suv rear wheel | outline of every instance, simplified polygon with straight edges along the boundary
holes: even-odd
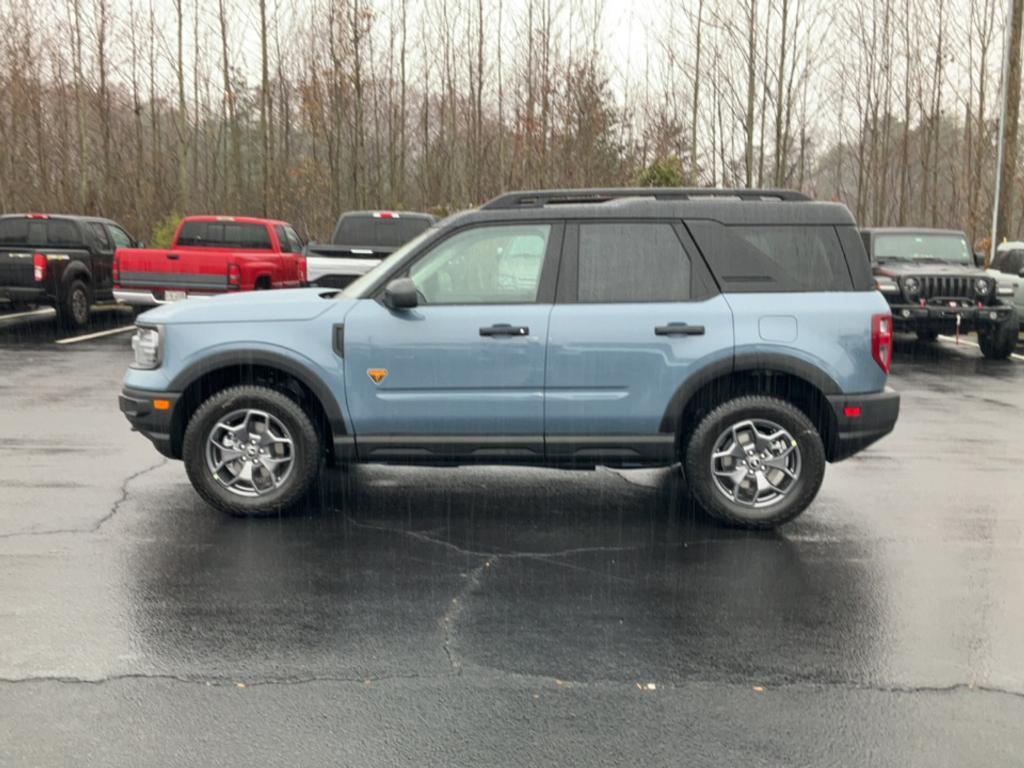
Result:
[[[768,396],[745,396],[726,402],[707,414],[700,422],[687,445],[683,459],[687,482],[695,498],[710,515],[730,525],[762,529],[776,527],[793,519],[803,512],[815,497],[823,480],[825,464],[824,448],[819,433],[804,413],[788,402]]]
[[[312,487],[319,473],[322,452],[320,438],[309,416],[297,403],[278,391],[263,386],[239,386],[224,390],[212,396],[200,406],[190,420],[184,436],[183,457],[190,480],[203,499],[213,506],[232,515],[251,517],[278,514],[296,505]]]
[[[1020,327],[1019,317],[1014,313],[1010,319],[998,325],[985,330],[979,330],[978,335],[979,345],[985,358],[1002,360],[1007,359],[1014,350],[1017,344]]]

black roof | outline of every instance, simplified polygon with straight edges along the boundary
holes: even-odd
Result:
[[[612,189],[544,190],[507,193],[484,204],[481,208],[457,214],[447,220],[445,224],[463,224],[483,221],[608,218],[684,218],[713,220],[725,224],[748,225],[768,225],[772,224],[845,226],[856,224],[849,210],[843,204],[811,201],[801,193],[788,190],[766,190],[699,188],[618,188]]]
[[[31,213],[16,213],[0,214],[0,219],[13,218],[24,218],[35,217],[56,218],[70,220],[82,223],[99,222],[111,224],[120,227],[115,221],[102,217],[96,216],[89,216],[77,214],[51,213],[33,212]]]

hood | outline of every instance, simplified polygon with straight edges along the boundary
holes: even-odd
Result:
[[[891,277],[914,275],[954,276],[963,277],[982,277],[986,275],[983,269],[967,264],[945,264],[937,262],[925,262],[915,263],[894,261],[881,264],[877,263],[873,265],[873,274]]]
[[[145,323],[168,324],[226,322],[274,322],[311,320],[336,305],[338,291],[321,288],[285,289],[224,294],[209,298],[192,298],[179,302],[163,305],[140,315],[140,321]]]

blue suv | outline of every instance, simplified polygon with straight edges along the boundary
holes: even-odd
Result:
[[[893,430],[900,397],[886,386],[892,355],[892,322],[885,299],[876,291],[863,244],[848,209],[781,190],[592,189],[510,193],[436,224],[341,292],[320,288],[233,295],[166,305],[140,316],[120,404],[129,421],[166,456],[183,460],[195,489],[210,504],[234,515],[268,515],[300,503],[313,488],[324,463],[382,462],[426,464],[504,463],[572,468],[682,465],[688,490],[710,514],[730,524],[762,528],[780,525],[801,513],[815,497],[828,461],[842,460]]]

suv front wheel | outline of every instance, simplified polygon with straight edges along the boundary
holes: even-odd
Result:
[[[212,396],[200,406],[189,421],[184,437],[183,457],[190,480],[203,499],[213,506],[232,515],[254,517],[278,514],[296,505],[312,487],[320,471],[321,441],[309,416],[298,404],[279,391],[260,386],[239,386],[224,390]]]
[[[776,527],[793,519],[803,512],[815,497],[824,478],[825,458],[822,440],[817,430],[804,413],[788,402],[768,396],[745,396],[724,403],[703,417],[687,445],[683,459],[688,486],[699,504],[712,516],[730,525],[763,529]]]

